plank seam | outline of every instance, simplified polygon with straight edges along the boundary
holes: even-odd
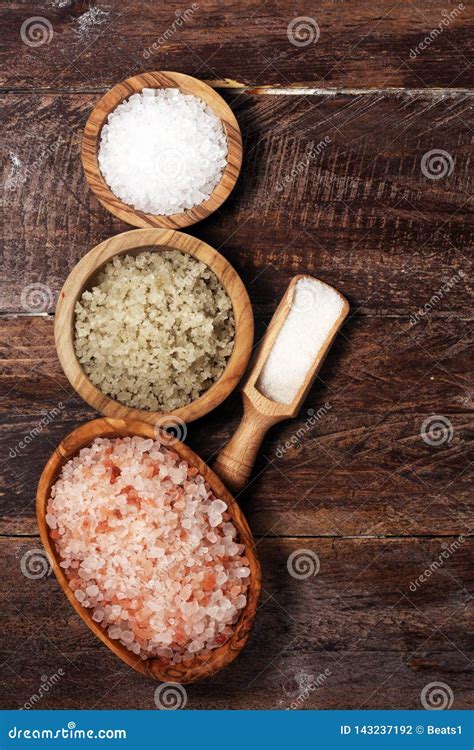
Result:
[[[469,539],[474,538],[474,533],[467,533],[462,531],[458,533],[436,534],[388,535],[306,535],[302,536],[294,535],[289,535],[253,534],[255,540],[269,539],[273,540],[298,541],[327,540],[339,540],[343,541],[348,540],[409,540],[424,539],[428,540],[445,539],[458,539],[461,534],[464,539]],[[9,540],[20,539],[25,540],[29,539],[36,540],[40,538],[39,534],[0,534],[0,540]]]
[[[292,86],[254,86],[250,85],[230,86],[223,81],[204,81],[214,88],[223,90],[232,95],[243,94],[261,96],[320,96],[333,97],[338,95],[353,96],[394,96],[444,98],[460,96],[470,96],[474,94],[474,89],[458,88],[405,88],[401,87],[387,88],[322,88],[314,86],[301,86],[296,84]],[[0,87],[0,93],[7,94],[17,94],[40,95],[44,94],[63,95],[82,95],[91,94],[102,95],[108,91],[111,87],[85,88],[57,88],[39,87],[35,88],[15,87]]]

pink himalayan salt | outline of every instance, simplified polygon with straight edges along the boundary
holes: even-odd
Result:
[[[46,519],[64,570],[77,600],[92,611],[92,619],[130,650],[144,659],[155,655],[176,663],[216,648],[228,639],[246,604],[250,572],[244,546],[238,542],[236,529],[229,516],[226,503],[214,496],[202,475],[174,452],[155,440],[135,437],[111,440],[98,438],[66,464],[51,491]]]

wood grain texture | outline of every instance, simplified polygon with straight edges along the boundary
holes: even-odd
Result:
[[[426,534],[463,533],[471,525],[469,504],[472,454],[472,385],[470,381],[472,334],[465,321],[432,315],[413,326],[407,318],[355,316],[344,325],[297,419],[277,425],[267,436],[249,490],[239,498],[254,533],[286,535]],[[3,392],[0,434],[2,447],[3,477],[0,533],[35,533],[34,490],[43,465],[58,442],[79,423],[95,415],[73,391],[62,372],[55,351],[51,317],[20,317],[0,319],[3,366],[0,383]],[[236,392],[206,418],[189,425],[186,441],[203,459],[211,461],[234,432],[241,417],[240,397]],[[431,447],[420,437],[424,420],[434,414],[444,415],[454,427],[451,441]],[[273,310],[273,303],[268,303],[265,317],[260,310],[256,326],[261,333]]]
[[[236,663],[212,679],[188,687],[189,708],[362,708],[420,708],[421,689],[432,681],[443,681],[453,689],[455,709],[472,706],[469,593],[472,586],[470,484],[472,432],[472,384],[470,267],[472,170],[472,9],[469,5],[442,24],[457,5],[444,0],[351,2],[297,0],[291,7],[283,0],[202,1],[184,24],[174,26],[176,3],[67,0],[0,2],[3,32],[4,176],[7,189],[0,337],[4,366],[0,373],[2,466],[0,501],[1,607],[8,632],[0,647],[8,693],[2,696],[5,707],[21,707],[38,694],[42,676],[65,670],[60,682],[40,698],[39,708],[154,708],[154,683],[126,668],[95,638],[69,606],[52,576],[30,581],[20,571],[24,554],[40,546],[34,514],[35,482],[52,450],[71,429],[96,415],[71,389],[56,360],[51,312],[68,272],[91,247],[128,227],[107,213],[90,193],[80,167],[80,139],[88,115],[102,93],[127,76],[154,69],[178,70],[214,83],[232,108],[244,138],[244,161],[239,181],[228,202],[192,231],[226,256],[246,284],[255,313],[259,340],[293,274],[309,273],[333,285],[347,297],[352,309],[298,417],[269,430],[250,485],[238,499],[255,536],[263,570],[263,595],[250,641]],[[235,393],[204,419],[190,424],[186,443],[211,463],[241,419],[240,397]],[[319,556],[320,574],[298,581],[288,574],[288,556],[304,548]],[[34,15],[48,18],[54,32],[49,42],[33,48],[21,40],[21,25]],[[288,25],[301,15],[311,17],[321,32],[316,43],[298,47],[288,37]],[[445,177],[430,179],[421,169],[424,155],[441,150],[447,153]],[[435,414],[444,418],[445,438],[436,446],[423,440],[423,424]],[[319,688],[303,693],[310,680],[318,680]],[[429,568],[450,548],[440,568]]]
[[[131,408],[103,393],[92,382],[86,374],[76,355],[74,326],[75,306],[85,290],[90,286],[99,270],[116,256],[126,253],[133,253],[143,251],[159,252],[163,249],[174,249],[190,255],[208,266],[219,280],[232,302],[235,324],[234,346],[223,373],[217,381],[197,399],[169,413],[179,421],[174,426],[180,427],[180,420],[187,422],[203,416],[222,402],[238,384],[245,371],[252,349],[254,337],[253,311],[246,289],[230,263],[209,245],[185,233],[172,230],[149,228],[129,231],[112,237],[99,244],[83,257],[70,273],[59,295],[55,316],[55,342],[59,360],[70,383],[80,396],[101,414],[122,419],[140,420],[156,426],[165,413],[149,410]]]
[[[187,684],[213,675],[231,663],[245,646],[255,618],[261,589],[261,570],[252,534],[239,506],[216,474],[188,447],[178,440],[163,442],[190,466],[195,467],[205,479],[216,497],[222,498],[227,504],[227,508],[238,534],[239,542],[245,546],[245,555],[249,561],[250,576],[246,605],[234,626],[231,637],[219,648],[174,665],[159,657],[142,660],[119,642],[109,637],[108,633],[92,619],[91,611],[79,603],[70,587],[66,573],[60,566],[61,561],[46,521],[47,505],[51,495],[51,490],[65,464],[77,455],[79,451],[98,437],[112,439],[137,435],[144,438],[155,438],[159,432],[156,428],[146,423],[132,420],[101,418],[84,423],[67,435],[55,449],[42,472],[37,489],[36,506],[37,519],[42,545],[64,595],[95,636],[126,664],[145,676],[164,682],[171,681]]]
[[[292,540],[256,540],[263,571],[262,597],[255,625],[245,650],[233,664],[211,679],[187,686],[188,709],[251,708],[286,709],[297,701],[307,683],[319,678],[318,686],[297,704],[297,708],[421,708],[420,695],[425,684],[441,680],[453,689],[455,709],[468,708],[472,701],[471,644],[469,636],[469,589],[472,584],[470,540],[461,541],[441,567],[414,591],[409,588],[455,539],[442,538],[373,540],[363,539],[300,539]],[[4,708],[20,708],[39,692],[42,675],[50,677],[62,669],[65,675],[32,706],[39,708],[155,708],[153,697],[156,684],[129,669],[95,638],[67,602],[52,575],[31,581],[21,573],[21,563],[29,551],[38,547],[38,538],[0,540],[1,565],[0,602],[4,619],[12,625],[9,640],[0,653],[9,688],[3,697]],[[320,573],[303,581],[292,578],[287,569],[288,556],[304,548],[319,557]]]
[[[88,0],[68,0],[62,4],[35,0],[14,4],[1,0],[1,22],[7,39],[3,53],[2,82],[5,87],[58,87],[78,90],[105,89],[135,73],[154,69],[177,70],[206,79],[231,79],[250,85],[307,83],[321,87],[467,87],[471,79],[468,67],[471,52],[473,11],[468,2],[446,25],[446,13],[455,9],[459,3],[446,4],[445,0],[424,0],[420,2],[381,0],[352,4],[323,0],[316,5],[310,0],[298,0],[290,5],[284,0],[242,0],[224,3],[220,0],[200,0],[197,10],[181,25],[176,24],[176,14],[192,7],[191,3],[106,0],[96,0],[92,5],[95,13],[87,15],[91,5]],[[23,23],[33,16],[47,17],[53,34],[49,42],[32,48],[21,41],[20,30]],[[309,35],[292,36],[289,24],[300,17],[310,17]],[[416,49],[434,29],[435,34],[418,54]],[[289,40],[289,34],[304,45],[297,46]]]
[[[159,227],[173,229],[180,229],[196,223],[206,218],[219,208],[232,191],[239,176],[242,160],[242,139],[238,123],[230,107],[218,93],[198,79],[177,72],[159,71],[136,75],[118,83],[97,102],[89,116],[84,130],[82,142],[82,162],[85,174],[90,187],[102,205],[122,221],[137,227]],[[176,88],[186,95],[192,95],[205,102],[221,123],[227,142],[226,166],[218,183],[206,201],[180,213],[171,215],[160,215],[148,214],[125,203],[113,193],[103,176],[99,165],[98,156],[102,129],[113,111],[133,94],[142,92],[145,88],[159,89]]]
[[[294,273],[310,273],[338,288],[348,298],[352,312],[412,315],[437,295],[435,314],[465,314],[469,304],[468,276],[472,256],[468,251],[471,239],[468,209],[472,185],[469,157],[472,121],[472,96],[463,95],[435,97],[373,94],[364,96],[238,96],[229,98],[244,135],[244,165],[240,180],[229,199],[214,216],[194,227],[193,232],[218,250],[233,264],[249,290],[253,306],[280,299]],[[52,312],[60,289],[73,265],[97,243],[128,227],[105,212],[88,189],[80,163],[80,137],[96,95],[59,95],[31,96],[12,94],[5,96],[4,163],[8,218],[4,232],[4,274],[0,310],[17,312]],[[427,179],[420,168],[423,155],[432,149],[446,149],[455,163],[451,173],[442,179]],[[36,282],[45,285],[43,301],[30,302],[24,288]],[[442,293],[442,286],[454,278],[452,293]]]

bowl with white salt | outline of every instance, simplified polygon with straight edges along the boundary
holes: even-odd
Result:
[[[43,472],[37,489],[37,517],[41,538],[52,567],[66,597],[94,634],[127,664],[142,674],[158,680],[185,683],[208,677],[230,663],[245,645],[255,617],[261,586],[261,573],[252,535],[241,510],[215,473],[192,451],[176,439],[170,446],[167,436],[145,423],[101,418],[82,425],[66,437],[52,455]]]
[[[138,227],[180,228],[194,224],[214,212],[229,196],[239,176],[242,159],[242,140],[239,125],[231,109],[221,96],[209,86],[196,78],[176,72],[161,71],[144,73],[129,78],[115,86],[100,99],[92,110],[85,127],[82,144],[82,163],[89,186],[103,206],[125,222]]]
[[[181,232],[161,229],[135,229],[105,240],[83,257],[70,273],[59,296],[55,318],[55,340],[59,360],[70,383],[84,400],[105,416],[140,420],[156,426],[168,426],[182,435],[183,424],[203,416],[222,402],[238,384],[247,366],[253,343],[254,326],[252,308],[245,286],[234,269],[222,255],[202,241]]]

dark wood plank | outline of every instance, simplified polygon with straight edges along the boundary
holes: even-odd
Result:
[[[250,486],[241,498],[255,533],[287,535],[422,534],[464,532],[469,524],[469,465],[472,428],[472,392],[469,385],[470,337],[463,320],[426,317],[413,327],[406,318],[356,316],[344,327],[317,380],[298,419],[278,425],[266,439]],[[0,430],[4,476],[0,533],[35,533],[34,492],[42,467],[62,437],[79,423],[95,415],[73,392],[59,367],[54,346],[52,317],[24,317],[2,318],[0,328],[4,366],[0,383],[4,394]],[[237,426],[241,409],[239,395],[234,393],[220,408],[188,428],[187,442],[205,459],[210,461]],[[437,414],[446,425],[446,438],[438,445],[427,444],[421,434],[424,421]],[[263,318],[259,316],[259,331],[263,330]]]
[[[470,233],[467,210],[472,188],[469,159],[472,96],[370,94],[365,96],[242,95],[228,97],[243,128],[245,143],[244,167],[237,189],[218,213],[190,230],[220,249],[242,275],[256,304],[265,304],[282,294],[293,273],[310,272],[337,286],[349,298],[353,312],[412,315],[436,297],[436,314],[466,314],[469,297],[467,279],[471,262],[468,252]],[[4,162],[8,219],[5,230],[4,286],[0,306],[3,311],[38,312],[54,310],[54,301],[69,270],[86,251],[110,235],[128,228],[101,208],[86,186],[79,158],[81,131],[96,95],[40,95],[12,94],[5,97]],[[420,168],[423,155],[434,149],[446,150],[446,176],[441,179],[428,179]],[[29,295],[29,287],[36,282],[45,286],[38,298]],[[450,293],[442,292],[445,284],[451,284]]]
[[[1,2],[1,22],[5,38],[2,85],[10,87],[65,87],[77,89],[107,88],[135,72],[151,69],[176,70],[208,79],[230,78],[248,84],[307,82],[322,87],[465,87],[469,85],[469,65],[473,15],[468,3],[447,5],[443,0],[426,0],[422,3],[386,0],[357,3],[357,8],[350,4],[323,0],[316,5],[310,0],[301,0],[291,5],[283,0],[244,0],[223,3],[218,0],[202,0],[195,4],[162,3],[139,0],[124,3],[119,0],[52,0],[48,3],[33,1],[13,3]],[[42,23],[49,42],[33,48],[22,41],[20,31],[25,21],[38,16],[45,19]],[[295,37],[303,46],[289,42],[288,27],[293,21],[298,29],[302,17],[309,18],[309,36]],[[176,22],[176,15],[187,10],[186,23]],[[424,49],[416,50],[431,33]]]
[[[423,687],[436,680],[446,683],[454,694],[453,709],[468,708],[471,695],[468,606],[472,572],[468,539],[316,540],[303,538],[296,540],[261,540],[258,544],[264,575],[262,600],[249,644],[233,665],[210,680],[187,687],[188,708],[247,708],[284,709],[292,706],[304,690],[305,683],[322,675],[319,688],[308,691],[308,698],[297,705],[301,708],[421,708],[420,695]],[[1,539],[0,552],[3,573],[0,588],[2,616],[9,624],[9,633],[2,641],[0,657],[9,688],[2,701],[3,708],[20,708],[38,693],[43,675],[50,678],[61,670],[59,681],[34,704],[38,708],[154,708],[154,684],[123,665],[93,636],[67,602],[53,575],[33,580],[22,575],[26,553],[39,547],[38,539]],[[305,549],[319,558],[319,574],[303,580],[294,579],[287,570],[289,554]],[[443,563],[418,587],[415,581],[439,559]]]

